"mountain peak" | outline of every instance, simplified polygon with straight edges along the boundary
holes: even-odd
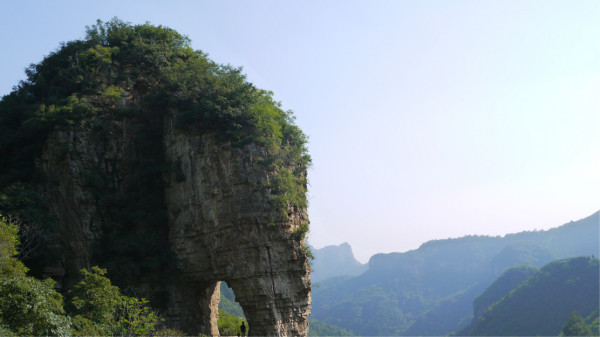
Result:
[[[313,254],[315,257],[313,264],[311,276],[311,280],[316,283],[329,278],[344,276],[356,276],[362,273],[368,269],[367,265],[361,263],[356,260],[353,254],[352,249],[349,243],[345,242],[338,245],[331,245],[318,249],[312,248]]]

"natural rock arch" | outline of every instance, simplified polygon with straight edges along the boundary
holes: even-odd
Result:
[[[218,281],[226,281],[234,291],[251,327],[250,334],[263,336],[307,335],[311,301],[311,288],[308,259],[295,231],[308,220],[306,209],[289,206],[285,221],[272,222],[280,216],[264,183],[272,178],[270,171],[255,161],[268,155],[266,149],[253,143],[238,148],[220,140],[215,135],[189,132],[174,127],[174,115],[168,115],[164,119],[161,153],[172,166],[163,177],[164,201],[168,220],[166,237],[176,261],[166,286],[147,279],[128,286],[152,300],[158,292],[166,293],[168,298],[162,307],[168,325],[192,334],[218,335],[217,322],[219,295]],[[99,143],[89,131],[59,130],[51,135],[37,164],[48,179],[39,191],[48,200],[50,211],[58,217],[62,257],[56,264],[45,268],[46,276],[54,276],[65,289],[74,283],[80,268],[88,268],[97,262],[92,248],[102,233],[102,205],[94,201],[93,193],[86,189],[84,181],[90,170],[95,170],[117,184],[115,190],[121,190],[129,174],[121,163],[136,156],[132,141],[140,126],[126,121],[112,123],[110,137]],[[56,152],[56,148],[67,149],[68,153]]]
[[[146,297],[168,317],[167,323],[186,332],[217,334],[215,323],[219,279],[227,281],[234,289],[250,323],[253,335],[307,335],[311,296],[308,261],[302,240],[309,226],[306,211],[306,168],[310,164],[305,135],[294,125],[292,112],[283,111],[270,92],[261,90],[248,83],[240,69],[216,64],[200,51],[193,51],[188,38],[169,28],[147,24],[133,25],[115,19],[87,27],[85,39],[68,42],[27,71],[28,79],[2,100],[0,124],[6,132],[0,150],[7,159],[0,167],[0,189],[16,191],[4,212],[21,212],[50,237],[42,252],[28,262],[35,276],[52,276],[64,292],[77,281],[80,269],[98,265],[107,269],[112,280],[125,291]]]
[[[179,292],[177,303],[172,306],[174,316],[184,316],[177,311],[190,311],[195,305],[193,298],[197,296],[202,297],[201,306],[210,310],[201,310],[195,315],[201,317],[203,328],[211,324],[210,333],[216,334],[215,328],[219,289],[217,281],[225,280],[234,291],[250,325],[252,335],[306,335],[308,328],[307,317],[309,313],[311,293],[307,259],[300,244],[293,237],[292,232],[307,220],[306,211],[290,209],[288,223],[275,225],[271,223],[273,210],[266,190],[260,188],[262,183],[269,178],[268,173],[252,161],[265,156],[265,150],[252,144],[239,149],[220,143],[210,136],[192,135],[174,128],[171,119],[166,121],[164,139],[167,161],[179,164],[179,178],[173,174],[167,180],[166,197],[170,227],[169,239],[179,259],[182,274],[181,285],[177,285],[173,292]],[[181,322],[180,327],[189,327],[195,325],[193,321]],[[196,295],[188,296],[188,289],[192,289]]]

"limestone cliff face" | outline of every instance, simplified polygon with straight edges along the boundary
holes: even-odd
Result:
[[[308,329],[306,317],[309,313],[311,293],[307,259],[300,245],[290,234],[304,222],[308,222],[305,209],[294,212],[290,207],[287,222],[276,224],[271,223],[279,211],[271,206],[270,191],[265,186],[270,177],[266,169],[255,161],[268,155],[264,149],[252,144],[239,148],[232,148],[228,143],[222,144],[211,135],[195,135],[176,129],[173,125],[173,116],[165,118],[164,139],[166,159],[174,166],[167,178],[165,198],[169,217],[169,239],[176,253],[182,276],[173,292],[180,296],[174,296],[171,314],[177,317],[186,317],[183,313],[197,306],[198,297],[189,296],[189,288],[204,296],[201,300],[212,305],[211,316],[205,316],[203,324],[213,326],[212,334],[218,333],[214,329],[218,302],[214,301],[219,289],[216,281],[226,281],[232,288],[248,320],[253,335],[305,335]],[[182,325],[189,325],[194,323],[185,321]]]
[[[85,127],[79,127],[57,130],[50,134],[41,156],[37,160],[36,164],[45,177],[45,183],[38,186],[51,211],[58,221],[54,246],[61,258],[45,268],[46,273],[58,281],[58,286],[67,289],[74,284],[80,269],[91,267],[95,262],[91,246],[102,236],[104,227],[107,225],[106,208],[95,194],[97,185],[102,184],[118,193],[123,191],[124,186],[132,179],[132,172],[124,165],[125,161],[136,160],[136,151],[130,135],[136,134],[140,127],[130,121],[112,121],[102,135]],[[108,181],[98,180],[107,177]]]
[[[256,160],[268,156],[266,149],[253,143],[236,148],[214,135],[197,133],[175,128],[175,112],[162,117],[162,125],[158,125],[150,148],[140,149],[137,140],[147,126],[126,118],[107,122],[100,131],[85,125],[57,130],[51,134],[36,164],[47,179],[38,189],[48,202],[50,210],[58,219],[58,240],[55,245],[60,258],[46,268],[46,273],[60,281],[60,285],[67,290],[75,281],[78,270],[97,264],[102,258],[94,255],[96,245],[107,243],[107,234],[115,220],[115,209],[120,208],[120,196],[149,184],[162,190],[156,193],[166,214],[163,224],[155,229],[158,235],[164,235],[165,246],[174,255],[167,279],[145,274],[142,280],[127,283],[126,287],[151,299],[161,298],[161,308],[168,324],[192,334],[203,333],[218,335],[217,327],[219,294],[219,281],[225,281],[232,287],[249,323],[251,335],[280,336],[307,335],[311,300],[311,289],[308,260],[299,240],[293,234],[300,224],[308,222],[306,209],[289,207],[285,219],[281,219],[281,210],[274,208],[268,182],[274,174]],[[161,163],[167,168],[158,173],[145,175],[141,180],[136,170],[141,162]],[[110,200],[99,197],[99,189],[111,196]],[[109,250],[103,254],[120,254]]]

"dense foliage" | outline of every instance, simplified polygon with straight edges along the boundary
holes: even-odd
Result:
[[[102,234],[94,246],[93,262],[105,267],[118,285],[125,285],[143,277],[166,275],[174,262],[165,238],[167,232],[162,177],[173,165],[164,160],[161,139],[165,114],[173,114],[177,128],[214,136],[234,147],[254,143],[267,149],[268,155],[255,161],[265,166],[270,174],[269,182],[263,187],[271,193],[273,206],[279,210],[272,220],[274,224],[287,221],[288,208],[306,208],[306,170],[311,161],[306,148],[307,138],[295,124],[292,112],[283,110],[270,92],[256,88],[248,82],[240,69],[214,63],[203,52],[192,50],[189,39],[170,28],[148,24],[134,25],[114,19],[108,22],[99,21],[87,29],[85,38],[65,43],[37,64],[33,64],[26,70],[27,78],[0,101],[0,211],[18,218],[25,223],[33,224],[50,239],[59,237],[57,219],[48,211],[48,203],[36,187],[46,179],[35,164],[49,135],[56,130],[83,130],[95,136],[98,143],[109,147],[111,134],[117,131],[112,121],[125,120],[132,124],[135,158],[121,159],[118,165],[131,175],[120,185],[116,185],[113,178],[100,169],[91,169],[86,173],[85,188],[94,194],[102,221]],[[55,252],[41,249],[26,262],[37,272]],[[66,159],[69,150],[65,148],[46,149]],[[298,240],[303,240],[307,227],[294,234]]]
[[[0,334],[5,335],[44,335],[61,336],[80,335],[84,336],[97,335],[156,335],[160,318],[149,308],[147,300],[121,295],[120,290],[111,284],[109,279],[105,277],[106,271],[95,266],[90,270],[82,270],[82,279],[67,295],[67,301],[63,303],[63,296],[54,289],[54,281],[50,279],[41,281],[26,274],[26,268],[17,258],[18,233],[15,225],[0,216],[0,247],[5,249],[0,249],[0,289]]]
[[[54,290],[54,282],[50,279],[40,281],[32,277],[20,276],[5,278],[0,281],[0,323],[7,329],[18,335],[42,335],[65,336],[70,334],[70,318],[65,315],[62,296]]]
[[[223,310],[219,310],[218,328],[220,335],[225,336],[236,336],[240,335],[241,331],[240,327],[243,321],[242,318],[224,311]],[[248,330],[248,326],[245,322],[246,328],[246,333]]]
[[[0,215],[0,278],[4,278],[14,276],[25,276],[27,269],[22,262],[17,259],[19,242],[18,231],[19,229],[16,224],[9,221]]]
[[[69,302],[67,309],[72,316],[75,329],[83,335],[150,335],[156,331],[156,326],[159,321],[158,316],[149,308],[147,300],[121,295],[120,291],[116,286],[112,285],[109,279],[105,277],[106,270],[96,267],[92,267],[91,271],[81,270],[82,280],[71,289],[67,295]]]
[[[54,127],[93,123],[109,113],[111,118],[134,115],[146,119],[159,116],[170,110],[178,111],[178,125],[183,128],[191,128],[215,134],[238,145],[254,141],[268,146],[273,156],[267,159],[268,164],[284,172],[274,187],[289,192],[292,202],[301,205],[306,202],[301,194],[283,187],[285,180],[296,179],[310,162],[306,147],[306,137],[293,122],[294,117],[290,111],[283,111],[280,104],[273,100],[271,92],[258,89],[246,80],[240,69],[217,64],[207,58],[204,53],[192,50],[189,39],[168,27],[145,25],[131,25],[113,18],[111,22],[100,22],[88,28],[86,39],[68,42],[45,58],[40,64],[31,65],[27,71],[28,79],[20,83],[16,90],[3,98],[0,107],[0,125],[2,132],[2,150],[8,152],[9,156],[2,156],[4,170],[1,175],[0,188],[14,180],[27,180],[33,171],[33,154],[40,150],[41,142]],[[136,107],[119,105],[125,92],[133,92],[141,100]],[[289,178],[290,168],[295,175]]]

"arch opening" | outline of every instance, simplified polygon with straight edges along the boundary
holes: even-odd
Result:
[[[242,335],[241,326],[243,321],[244,325],[245,335],[249,335],[249,324],[241,304],[236,300],[236,296],[234,291],[226,281],[220,281],[219,289],[220,291],[220,299],[218,308],[219,312],[218,328],[220,336],[238,336]]]

